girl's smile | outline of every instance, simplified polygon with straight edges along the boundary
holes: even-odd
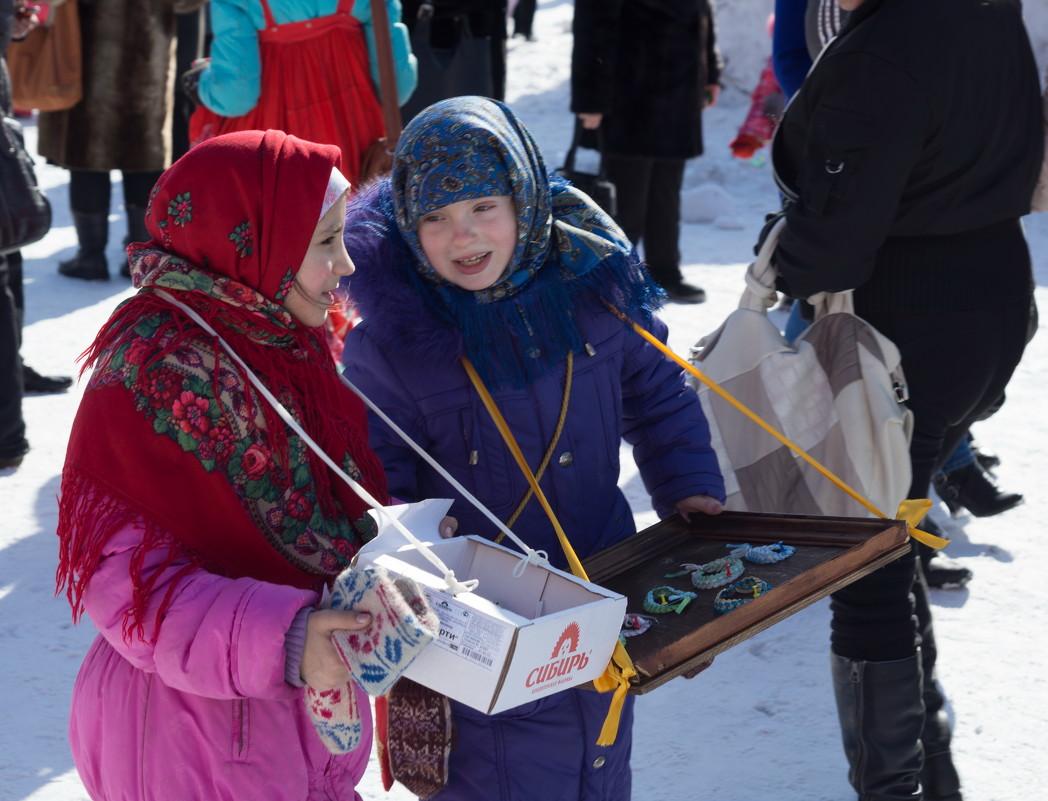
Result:
[[[461,272],[467,275],[473,275],[484,270],[490,261],[491,251],[474,256],[456,260]]]
[[[346,201],[345,195],[335,202],[317,225],[309,247],[289,293],[284,302],[285,308],[300,322],[308,326],[315,327],[324,324],[328,308],[345,301],[345,294],[339,287],[340,278],[354,272],[354,266],[346,251],[342,236],[344,224]]]

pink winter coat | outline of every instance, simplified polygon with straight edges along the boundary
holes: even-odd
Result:
[[[317,604],[317,593],[243,578],[234,580],[199,570],[181,579],[152,646],[136,636],[127,644],[122,633],[123,612],[129,607],[132,589],[128,571],[132,550],[142,535],[132,526],[109,538],[104,558],[88,585],[84,607],[100,633],[86,657],[74,687],[69,736],[75,763],[87,791],[95,801],[214,801],[256,799],[275,801],[355,801],[361,798],[354,789],[366,766],[373,736],[367,696],[358,689],[358,706],[365,718],[362,745],[345,756],[331,756],[315,732],[303,699],[305,690],[285,682],[285,636],[299,610]],[[162,569],[145,620],[151,621],[167,589],[169,578],[186,564],[177,562]],[[146,555],[146,568],[161,564],[163,554],[157,550]]]

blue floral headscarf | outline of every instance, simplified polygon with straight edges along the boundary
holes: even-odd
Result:
[[[660,292],[641,267],[626,235],[602,209],[564,180],[550,174],[529,131],[505,104],[482,97],[469,96],[446,99],[430,106],[413,118],[401,135],[395,156],[391,181],[393,213],[398,231],[414,256],[417,273],[442,299],[446,314],[462,331],[465,351],[486,383],[522,386],[565,357],[566,350],[581,351],[583,344],[572,317],[576,297],[584,290],[616,303],[625,313],[650,313],[660,303]],[[517,240],[507,271],[491,286],[481,291],[464,290],[441,277],[431,265],[418,239],[417,224],[420,217],[452,203],[490,196],[512,196],[517,214]],[[507,331],[512,332],[514,359],[507,351]]]

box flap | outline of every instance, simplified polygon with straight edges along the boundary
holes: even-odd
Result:
[[[428,499],[420,502],[381,507],[389,516],[395,518],[418,539],[426,544],[440,541],[439,524],[446,515],[454,501],[447,499]],[[415,547],[389,519],[387,515],[375,510],[369,510],[368,514],[376,521],[378,527],[376,537],[360,548],[358,552],[364,562],[372,562],[380,554],[391,553],[405,547]]]

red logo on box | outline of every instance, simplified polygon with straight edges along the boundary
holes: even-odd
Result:
[[[560,679],[557,683],[564,683],[571,674],[586,667],[589,661],[588,654],[578,652],[580,633],[579,626],[575,621],[567,626],[558,639],[551,655],[551,661],[546,664],[532,670],[528,675],[525,686],[532,687]]]

